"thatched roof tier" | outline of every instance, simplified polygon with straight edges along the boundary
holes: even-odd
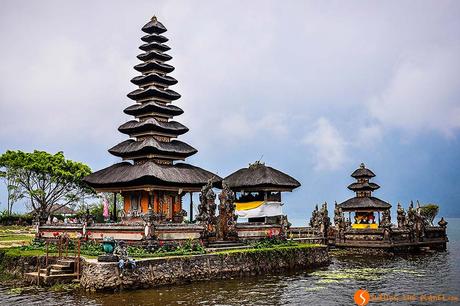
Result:
[[[134,69],[142,73],[147,73],[153,71],[158,71],[164,73],[168,73],[173,72],[175,68],[172,66],[168,64],[153,60],[147,62],[141,63],[134,66]]]
[[[163,90],[152,86],[145,89],[138,88],[140,89],[138,89],[133,91],[127,95],[130,99],[136,100],[141,100],[151,98],[157,98],[162,99],[168,101],[176,100],[180,98],[182,96],[175,91],[168,89]]]
[[[291,191],[301,185],[296,179],[274,168],[267,166],[257,161],[256,163],[252,164],[247,168],[243,168],[231,174],[224,179],[232,190],[259,191],[271,191],[269,190],[278,191]]]
[[[132,139],[127,140],[115,146],[109,150],[110,153],[116,156],[124,158],[135,159],[139,157],[148,155],[153,157],[170,156],[171,158],[176,160],[183,159],[197,153],[197,150],[189,145],[181,141],[173,140],[170,142],[161,142],[152,137],[148,137],[137,141]]]
[[[148,101],[150,102],[145,102],[141,104],[135,104],[128,107],[123,111],[127,114],[140,117],[142,115],[150,113],[157,113],[167,116],[165,117],[170,117],[179,115],[183,113],[182,109],[174,105],[170,104],[165,105],[158,102],[152,101]]]
[[[169,39],[166,37],[162,35],[152,34],[148,35],[146,35],[142,37],[141,36],[141,40],[147,43],[157,42],[158,43],[163,43],[168,41]]]
[[[372,182],[364,182],[362,183],[357,182],[350,184],[348,187],[348,189],[355,191],[363,191],[368,190],[373,191],[378,189],[381,187],[377,184]]]
[[[152,17],[151,21],[150,21],[142,27],[142,31],[149,34],[161,34],[167,31],[166,27],[160,22],[158,21],[156,17]]]
[[[162,61],[163,62],[171,60],[172,58],[170,55],[160,52],[153,50],[152,51],[146,52],[138,55],[137,58],[140,60],[144,61],[144,62],[152,60]]]
[[[136,85],[140,86],[144,86],[148,84],[154,84],[152,83],[160,84],[166,87],[166,86],[170,86],[176,84],[178,81],[174,78],[170,76],[162,75],[161,75],[157,73],[150,73],[150,74],[138,76],[132,79],[131,82]]]
[[[174,121],[160,121],[153,118],[149,118],[142,121],[132,120],[125,123],[121,125],[118,129],[121,133],[132,135],[137,135],[146,132],[154,132],[165,133],[169,135],[177,136],[186,133],[189,129],[185,126],[178,122]]]
[[[150,51],[154,50],[158,51],[165,52],[171,49],[170,47],[164,44],[156,42],[150,42],[152,43],[147,43],[140,46],[139,48],[144,51]]]
[[[351,176],[354,178],[370,178],[375,177],[375,175],[371,170],[366,168],[364,163],[361,163],[360,168],[359,168],[352,173]]]
[[[354,197],[343,202],[337,205],[344,211],[370,210],[386,210],[391,208],[391,204],[377,198],[373,197]]]
[[[147,161],[143,163],[133,164],[126,162],[118,163],[106,168],[93,173],[83,179],[87,184],[96,189],[109,188],[121,188],[140,186],[176,186],[185,189],[188,187],[198,190],[210,180],[214,182],[222,181],[220,177],[210,172],[198,167],[183,163],[179,163],[172,165],[160,165],[152,161]]]

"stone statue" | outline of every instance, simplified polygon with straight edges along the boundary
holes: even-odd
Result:
[[[342,213],[342,209],[339,207],[338,206],[337,202],[335,202],[334,213],[334,225],[338,228],[343,218]]]
[[[330,219],[328,215],[327,203],[325,202],[322,206],[322,207],[319,213],[320,219],[319,217],[320,225],[320,232],[324,235],[322,236],[327,236],[328,230],[331,223],[330,224]]]
[[[425,235],[425,227],[427,222],[425,218],[421,213],[421,210],[419,201],[417,201],[417,205],[415,211],[415,230],[417,237],[419,240],[423,240],[423,239]]]
[[[199,213],[196,218],[199,224],[206,226],[203,234],[203,238],[215,237],[216,233],[216,219],[215,214],[216,206],[215,202],[216,196],[212,188],[212,180],[210,179],[207,184],[203,186],[199,197],[200,201],[198,208]]]
[[[219,206],[219,221],[218,238],[226,240],[234,240],[238,238],[238,234],[236,228],[236,223],[237,217],[235,213],[235,195],[228,185],[224,180],[222,184],[223,189],[219,196],[220,205]]]
[[[391,228],[392,226],[391,221],[390,210],[389,209],[382,211],[382,219],[380,225],[383,229],[384,239],[386,241],[390,241],[391,239]]]
[[[398,228],[403,228],[405,226],[406,220],[406,214],[404,208],[403,209],[400,203],[398,203],[397,208],[397,216]]]
[[[319,216],[318,205],[316,205],[314,210],[312,212],[312,216],[309,223],[310,227],[315,228],[319,228]]]

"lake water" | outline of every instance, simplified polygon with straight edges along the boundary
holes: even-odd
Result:
[[[34,292],[19,294],[14,294],[7,288],[0,287],[0,305],[169,305],[209,305],[354,305],[353,296],[357,289],[365,287],[371,294],[404,295],[414,295],[418,298],[424,294],[452,296],[460,297],[460,219],[449,219],[448,232],[450,241],[447,252],[413,256],[382,257],[350,256],[334,256],[332,263],[329,267],[312,271],[299,271],[287,274],[193,283],[191,284],[147,290],[104,294]],[[432,303],[418,301],[409,303],[401,302],[384,302],[379,305],[435,305]],[[460,301],[456,303],[444,303],[444,305],[460,305]]]

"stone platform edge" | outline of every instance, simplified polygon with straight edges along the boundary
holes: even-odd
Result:
[[[275,274],[285,271],[304,270],[328,265],[330,261],[328,249],[324,246],[301,246],[260,249],[252,249],[225,251],[217,253],[199,255],[167,257],[137,260],[137,268],[133,271],[127,271],[121,277],[116,263],[99,263],[94,260],[83,260],[80,284],[83,289],[90,291],[111,291],[153,288],[165,285],[183,284],[198,281],[221,279],[254,275]]]

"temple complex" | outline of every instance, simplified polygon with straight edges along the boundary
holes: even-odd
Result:
[[[182,206],[183,198],[186,193],[198,192],[209,181],[220,181],[220,177],[206,170],[184,163],[178,162],[198,152],[188,144],[177,139],[181,135],[187,132],[188,128],[173,119],[177,115],[183,114],[183,109],[171,104],[182,96],[176,92],[168,88],[178,81],[169,75],[175,68],[166,63],[173,58],[165,52],[171,48],[165,44],[169,39],[162,35],[167,30],[163,24],[154,17],[141,30],[148,34],[141,38],[145,43],[139,47],[144,52],[136,57],[143,62],[133,68],[142,74],[134,78],[130,81],[139,87],[127,95],[136,103],[124,109],[125,113],[135,118],[121,125],[118,129],[121,133],[128,135],[130,138],[109,149],[110,153],[123,159],[123,161],[93,173],[85,178],[86,182],[98,192],[109,192],[120,193],[124,199],[123,219],[132,221],[148,213],[153,214],[155,220],[181,223],[186,213]],[[118,216],[115,210],[112,216]]]
[[[232,191],[236,193],[235,207],[236,213],[240,218],[247,218],[249,222],[280,223],[280,218],[284,215],[282,209],[283,204],[281,194],[282,192],[291,191],[301,185],[297,180],[282,172],[257,161],[246,168],[243,168],[231,174],[224,179]]]
[[[397,224],[391,223],[391,204],[373,196],[372,192],[380,188],[377,184],[369,181],[376,175],[362,163],[351,175],[356,181],[347,187],[357,195],[339,204],[335,203],[333,220],[335,224],[332,224],[328,215],[327,202],[319,210],[317,205],[312,214],[309,229],[290,228],[293,233],[297,230],[305,233],[312,232],[324,238],[324,243],[336,248],[359,249],[368,249],[393,252],[415,252],[424,249],[446,250],[448,241],[446,231],[447,222],[442,218],[436,227],[433,223],[434,216],[429,217],[424,213],[423,208],[418,202],[416,208],[411,201],[406,212],[398,202]]]

